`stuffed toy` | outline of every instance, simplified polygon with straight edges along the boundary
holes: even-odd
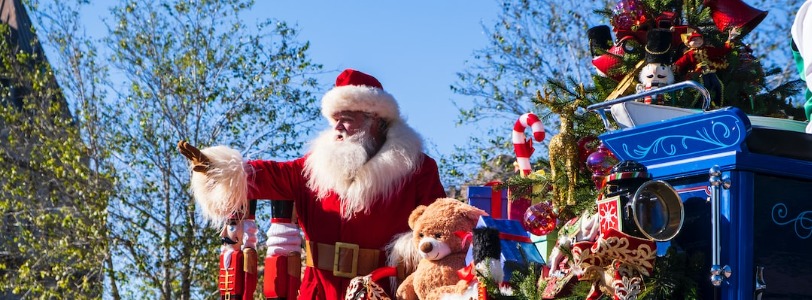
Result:
[[[404,279],[397,291],[397,299],[415,300],[439,299],[444,294],[460,292],[456,285],[460,280],[457,271],[465,267],[465,258],[468,247],[464,241],[465,234],[471,232],[475,226],[480,216],[487,216],[484,211],[455,199],[447,198],[442,198],[428,206],[418,206],[410,215],[408,223],[413,232],[413,243],[422,258],[418,261],[417,270]]]
[[[741,32],[741,28],[731,28],[728,34],[728,38],[723,47],[715,47],[705,44],[704,35],[697,29],[693,27],[688,27],[685,33],[680,36],[683,42],[688,49],[682,56],[673,63],[675,73],[690,79],[689,73],[693,73],[698,75],[702,81],[703,86],[710,92],[712,101],[717,105],[723,105],[723,86],[716,73],[719,70],[726,69],[730,63],[725,58],[734,48],[733,43],[736,38],[740,36]]]

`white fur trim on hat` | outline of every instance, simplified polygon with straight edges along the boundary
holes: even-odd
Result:
[[[360,111],[374,114],[388,121],[400,120],[400,114],[398,104],[392,95],[381,89],[367,86],[347,85],[335,87],[327,92],[322,99],[322,115],[332,123],[336,121],[332,118],[335,113],[345,111]]]

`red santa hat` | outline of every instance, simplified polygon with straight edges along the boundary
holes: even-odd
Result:
[[[345,111],[359,111],[374,114],[388,121],[400,120],[400,116],[398,104],[392,95],[383,90],[381,83],[374,77],[365,73],[351,69],[346,69],[337,77],[335,86],[323,96],[321,110],[323,115],[332,123],[337,121],[333,118],[335,113]]]

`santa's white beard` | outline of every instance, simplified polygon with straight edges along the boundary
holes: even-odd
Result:
[[[305,174],[309,176],[308,185],[311,189],[317,191],[319,200],[325,197],[331,190],[340,196],[343,207],[342,216],[347,218],[358,212],[367,211],[375,199],[369,196],[369,192],[373,187],[353,183],[360,180],[367,180],[363,170],[364,165],[374,153],[374,140],[365,129],[351,136],[347,136],[345,132],[340,132],[330,129],[321,133],[318,138],[314,140],[311,152],[305,163]]]
[[[327,169],[329,173],[338,175],[337,177],[349,183],[353,181],[356,176],[357,172],[369,159],[370,139],[367,138],[367,132],[360,132],[352,136],[347,137],[345,132],[338,133],[343,136],[342,140],[330,140],[326,146],[332,150],[324,151],[324,154],[328,160],[322,167]],[[314,152],[318,151],[314,148]]]

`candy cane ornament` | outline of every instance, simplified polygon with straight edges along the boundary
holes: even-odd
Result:
[[[543,141],[545,137],[545,132],[543,124],[539,118],[534,113],[525,113],[515,122],[512,134],[512,142],[513,142],[519,168],[522,176],[526,176],[533,172],[532,170],[529,158],[534,151],[531,140],[526,137],[524,132],[527,127],[530,127],[533,134],[534,139],[539,142]]]

